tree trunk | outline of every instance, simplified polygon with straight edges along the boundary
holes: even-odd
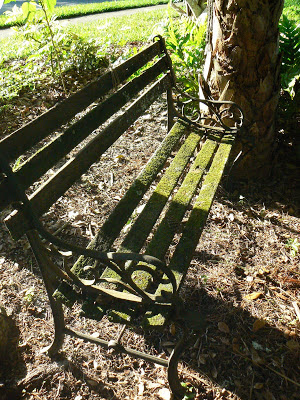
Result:
[[[265,176],[270,169],[276,143],[275,114],[279,96],[280,86],[280,59],[278,43],[279,30],[278,25],[283,6],[283,0],[213,0],[212,5],[211,24],[209,28],[209,40],[207,50],[207,56],[203,75],[210,88],[213,98],[234,101],[242,107],[245,117],[245,129],[242,135],[253,148],[237,167],[236,176],[249,178]],[[242,145],[239,141],[235,149],[237,153]]]

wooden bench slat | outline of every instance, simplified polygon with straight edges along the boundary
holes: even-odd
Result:
[[[210,161],[214,154],[217,144],[217,143],[208,139],[203,146],[197,156],[190,170],[181,185],[178,191],[171,200],[169,207],[165,215],[147,248],[146,248],[145,253],[161,259],[163,259],[173,238],[176,231],[181,224],[185,213],[190,203]]]
[[[208,139],[202,147],[178,191],[173,197],[169,207],[163,219],[159,225],[151,241],[145,250],[145,254],[153,255],[158,258],[163,259],[175,234],[176,228],[181,221],[191,201],[203,175],[213,156],[217,146],[216,142]],[[133,275],[135,283],[144,290],[148,289],[149,280],[150,276],[142,271],[138,271],[138,273]],[[129,323],[131,320],[129,315],[124,312],[120,314],[117,310],[111,310],[109,314],[114,321],[119,321],[122,316],[122,323]],[[160,313],[158,318],[157,316],[155,320],[157,325],[163,325],[165,319]],[[143,211],[147,213],[146,206]],[[147,205],[152,200],[150,199]]]
[[[187,269],[193,257],[194,250],[196,247],[202,232],[216,192],[218,186],[222,177],[226,164],[228,160],[234,139],[233,137],[227,135],[222,141],[213,160],[212,164],[206,176],[190,216],[183,231],[182,235],[170,262],[169,267],[174,273],[179,289],[187,272]],[[164,326],[166,315],[153,313],[149,312],[143,323],[144,327]],[[163,291],[170,291],[170,284],[161,284],[156,291],[157,296]]]
[[[96,100],[127,79],[146,64],[157,55],[161,54],[160,42],[155,42],[141,52],[132,57],[120,65],[100,77],[70,97],[56,105],[47,112],[13,133],[9,136],[0,142],[0,151],[5,155],[9,161],[13,161],[25,152],[65,123]]]
[[[147,238],[167,202],[167,201],[194,152],[201,138],[199,134],[191,132],[183,144],[168,168],[165,172],[144,208],[132,226],[122,244],[119,251],[124,252],[128,251],[135,252],[139,252]]]
[[[77,180],[121,135],[159,96],[163,92],[172,85],[169,75],[165,75],[155,83],[128,108],[126,113],[122,114],[95,137],[69,161],[52,177],[33,194],[30,199],[37,216],[41,215],[50,208],[53,203]],[[18,239],[25,233],[28,228],[28,223],[21,212],[15,211],[5,221],[13,238]]]
[[[139,92],[143,88],[154,80],[160,74],[166,70],[166,57],[163,57],[152,66],[139,76],[135,78],[120,89],[103,102],[93,109],[51,142],[36,153],[22,165],[19,168],[15,173],[17,178],[21,182],[24,189],[26,189],[72,150],[78,144],[123,106]],[[0,185],[0,209],[4,208],[13,200],[12,193],[9,197],[8,183],[4,180]]]

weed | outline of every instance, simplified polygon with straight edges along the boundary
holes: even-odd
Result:
[[[291,238],[287,240],[286,247],[290,250],[290,254],[292,257],[296,257],[298,253],[300,245],[300,243],[297,238],[293,239]]]
[[[35,295],[35,288],[33,287],[31,287],[25,291],[23,299],[27,304],[31,304],[33,302]]]

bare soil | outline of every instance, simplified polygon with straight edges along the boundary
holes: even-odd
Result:
[[[296,308],[300,306],[299,296],[300,272],[296,238],[300,243],[299,196],[299,170],[290,145],[286,143],[279,146],[270,179],[264,182],[232,182],[226,178],[218,192],[203,234],[195,253],[181,294],[186,306],[198,310],[205,320],[204,333],[195,335],[193,343],[187,348],[180,366],[183,381],[188,384],[196,399],[252,400],[289,400],[300,399],[300,382],[299,343],[300,323]],[[126,356],[109,353],[81,340],[66,338],[62,352],[52,360],[40,350],[50,344],[53,331],[50,308],[38,269],[26,239],[13,242],[5,226],[0,224],[0,301],[11,318],[9,351],[0,365],[0,399],[69,399],[80,400],[103,399],[170,399],[165,368]],[[159,100],[104,156],[101,164],[94,165],[73,190],[68,191],[43,219],[51,231],[59,229],[65,238],[79,238],[83,244],[88,243],[166,133],[166,112],[163,100]],[[30,93],[24,93],[1,117],[1,133],[5,136],[64,97],[59,86],[50,85]],[[122,343],[140,350],[146,349],[152,353],[166,358],[178,334],[168,327],[164,332],[145,332],[128,329]],[[106,320],[98,324],[79,316],[76,308],[71,312],[66,310],[67,321],[75,327],[112,340],[120,328]],[[86,76],[76,82],[78,87],[91,78]],[[6,216],[7,212],[1,212],[1,221]]]

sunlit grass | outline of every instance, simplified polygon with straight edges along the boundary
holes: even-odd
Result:
[[[115,11],[126,9],[130,9],[134,8],[168,3],[168,0],[117,0],[119,1],[114,1],[98,3],[84,4],[80,4],[69,6],[55,7],[55,14],[58,19],[70,18],[74,17],[106,12]],[[17,24],[15,23],[21,24],[24,22],[24,18],[20,16],[16,22],[11,22],[10,22],[8,17],[4,15],[0,15],[0,28],[5,28],[12,26]],[[14,3],[11,3],[13,7]]]
[[[129,42],[145,42],[151,40],[151,36],[157,33],[157,31],[160,25],[164,24],[168,17],[166,10],[151,10],[153,11],[141,12],[143,11],[134,14],[117,17],[108,18],[90,22],[87,24],[68,24],[65,29],[83,37],[96,39],[106,44],[113,44],[122,46]]]

